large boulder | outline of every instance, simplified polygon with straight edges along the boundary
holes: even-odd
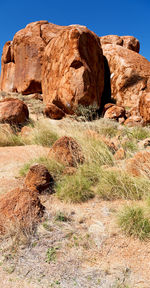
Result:
[[[1,90],[8,92],[14,92],[15,90],[15,83],[14,85],[15,79],[15,66],[13,52],[12,46],[12,42],[11,41],[7,41],[9,42],[6,42],[3,48],[3,50],[1,62],[1,81],[0,86]]]
[[[135,52],[125,48],[118,45],[106,44],[108,45],[103,45],[103,52],[107,59],[109,64],[111,75],[111,90],[112,98],[116,99],[116,104],[129,107],[138,107],[140,98],[144,91],[150,91],[150,62],[142,56]]]
[[[41,86],[41,73],[42,59],[45,47],[52,38],[56,36],[59,30],[63,29],[63,27],[52,24],[47,21],[39,21],[28,24],[24,29],[17,32],[14,37],[13,41],[5,43],[3,50],[2,59],[1,87],[1,90],[8,92],[16,91],[20,93],[26,94],[37,93],[42,91]]]
[[[122,46],[125,48],[129,49],[138,53],[139,53],[140,48],[140,44],[137,38],[136,38],[132,36],[123,36],[111,35],[108,35],[100,37],[101,44],[102,46],[108,44],[112,44]]]
[[[16,33],[12,42],[7,42],[4,47],[2,58],[2,68],[0,89],[9,92],[15,91],[24,94],[39,93],[44,92],[44,101],[46,104],[53,103],[68,113],[72,113],[72,112],[78,103],[87,105],[96,104],[98,108],[100,107],[102,94],[104,89],[104,66],[108,66],[103,56],[101,47],[99,37],[85,27],[80,25],[60,26],[43,21],[28,24],[25,28]],[[105,87],[107,81],[105,81]]]
[[[3,100],[0,100],[0,122],[3,123],[9,123],[13,125],[13,124],[15,125],[22,124],[29,119],[29,113],[27,105],[22,101],[18,99],[12,98],[7,98]]]
[[[43,99],[45,103],[53,103],[63,110],[67,113],[72,113],[78,104],[87,105],[95,104],[100,108],[102,95],[104,88],[104,60],[99,38],[92,32],[85,27],[77,25],[72,25],[62,30],[58,35],[50,41],[45,50],[42,69],[42,83]]]
[[[25,188],[17,188],[5,194],[0,197],[0,231],[2,232],[6,232],[10,227],[8,226],[13,224],[11,223],[16,223],[17,225],[26,226],[30,226],[38,222],[43,215],[44,211],[44,207],[41,203],[36,193],[24,187]]]

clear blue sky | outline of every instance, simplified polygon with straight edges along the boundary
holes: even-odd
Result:
[[[111,34],[122,35],[132,35],[136,37],[140,40],[141,48],[140,53],[150,61],[150,0],[111,0],[113,1],[107,0],[66,0],[39,0],[18,0],[0,0],[0,57],[2,53],[2,49],[5,42],[13,39],[14,34],[19,30],[25,27],[30,22],[41,20],[47,20],[50,22],[60,25],[80,24],[86,26],[100,36]]]

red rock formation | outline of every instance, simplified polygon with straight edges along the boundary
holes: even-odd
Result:
[[[146,94],[146,93],[143,94],[140,99],[139,104],[139,110],[140,114],[142,117],[145,124],[146,124],[150,123],[150,92]]]
[[[13,92],[16,90],[15,87],[15,68],[14,57],[13,52],[12,43],[13,42],[9,41],[7,42],[6,42],[3,48],[3,52],[1,62],[1,77],[0,90],[2,90],[8,92]]]
[[[47,21],[40,21],[28,24],[25,28],[21,30],[16,33],[12,42],[7,42],[3,49],[2,62],[1,85],[1,90],[8,92],[15,91],[25,94],[35,93],[41,92],[41,69],[43,53],[46,46],[51,39],[56,36],[59,31],[65,27],[63,27],[48,23]]]
[[[121,38],[123,41],[123,47],[129,49],[138,53],[139,53],[140,49],[140,44],[138,40],[139,39],[134,38],[136,37],[130,36],[121,36]]]
[[[108,35],[100,37],[101,44],[102,46],[108,44],[118,45],[136,52],[139,53],[140,48],[140,44],[137,38],[136,38],[132,36],[123,36],[111,35]]]
[[[27,105],[22,101],[18,99],[12,98],[7,98],[5,99],[0,101],[0,122],[4,123],[6,122],[12,124],[16,124],[16,125],[24,123],[29,117],[29,113]]]
[[[45,103],[54,103],[61,109],[63,105],[64,110],[70,113],[78,103],[89,105],[95,103],[100,107],[102,94],[104,89],[104,59],[99,39],[93,32],[89,31],[86,27],[78,25],[73,25],[66,27],[56,25],[49,23],[46,21],[40,21],[31,23],[23,29],[16,33],[12,42],[7,42],[4,47],[2,61],[1,90],[8,91],[16,91],[24,94],[37,93],[41,93],[43,89]]]
[[[78,104],[87,105],[96,104],[99,108],[104,87],[104,61],[100,44],[99,38],[85,27],[77,25],[73,25],[62,30],[58,35],[50,41],[45,50],[42,69],[42,81],[43,99],[45,103],[53,103],[64,110],[67,113],[71,113]]]
[[[139,100],[142,94],[143,94],[143,90],[150,91],[150,62],[142,56],[135,52],[125,48],[118,45],[112,45],[108,44],[103,46],[103,52],[106,57],[108,61],[111,73],[111,90],[112,96],[116,101],[117,105],[127,106],[130,107],[138,106]]]

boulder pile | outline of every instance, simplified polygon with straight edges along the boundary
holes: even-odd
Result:
[[[138,40],[132,36],[124,36],[110,35],[99,37],[93,32],[84,26],[79,25],[61,26],[50,23],[47,21],[39,21],[29,24],[23,29],[17,32],[12,41],[8,41],[3,47],[0,87],[1,91],[22,93],[23,95],[35,93],[42,94],[41,98],[46,105],[45,114],[49,117],[55,119],[60,119],[67,114],[73,114],[79,104],[86,106],[96,105],[101,114],[105,104],[115,101],[117,105],[129,109],[134,108],[135,116],[142,117],[144,124],[148,123],[150,118],[149,105],[150,79],[150,62],[139,54],[140,44]],[[130,122],[134,123],[133,118]]]

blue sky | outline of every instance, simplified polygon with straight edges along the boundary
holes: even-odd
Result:
[[[47,20],[50,22],[60,25],[80,24],[86,26],[100,36],[111,34],[120,35],[133,35],[139,39],[141,46],[140,53],[150,61],[150,25],[149,21],[150,15],[150,0],[127,0],[123,1],[119,0],[102,0],[104,1],[98,0],[61,0],[63,1],[57,0],[35,0],[19,0],[13,1],[7,0],[0,0],[0,9],[1,13],[0,18],[0,56],[1,56],[3,46],[6,41],[12,40],[15,33],[19,30],[25,27],[28,23],[39,20]]]

